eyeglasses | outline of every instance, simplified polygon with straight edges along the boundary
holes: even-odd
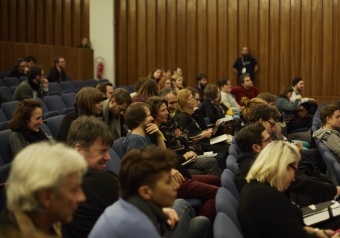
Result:
[[[275,121],[273,122],[272,122],[268,120],[267,122],[272,126],[270,127],[274,127],[276,123]]]
[[[295,174],[296,175],[299,171],[299,169],[291,164],[287,165],[292,168],[294,170]]]
[[[265,140],[261,141],[263,143],[270,143],[272,141],[271,137],[269,137]]]
[[[195,99],[197,102],[201,99],[198,98],[192,98]]]

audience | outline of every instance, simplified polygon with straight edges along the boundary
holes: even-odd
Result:
[[[149,98],[153,96],[157,96],[158,94],[158,86],[155,80],[153,79],[147,78],[143,78],[145,79],[140,79],[140,83],[139,88],[136,95],[132,97],[132,102],[144,102]],[[137,85],[134,86],[137,87]],[[137,88],[136,89],[137,91]]]
[[[182,75],[182,69],[176,66],[176,67],[173,68],[173,70],[172,74],[174,75],[175,74]]]
[[[79,153],[61,144],[51,145],[49,143],[41,142],[28,147],[23,150],[16,156],[11,165],[11,170],[6,184],[7,208],[2,211],[0,215],[0,238],[17,237],[48,237],[53,238],[62,237],[61,230],[61,223],[68,223],[72,221],[74,212],[77,208],[78,204],[85,201],[85,196],[81,188],[82,178],[87,168],[85,161]]]
[[[170,69],[167,68],[167,67],[163,67],[165,68],[162,68],[162,74],[161,78],[170,79],[171,79],[172,74]]]
[[[27,63],[24,58],[19,58],[21,59],[18,59],[13,70],[9,72],[8,77],[17,77],[18,79],[22,76],[27,76],[27,75],[29,68],[27,67]]]
[[[30,55],[26,57],[25,56],[25,60],[27,63],[27,67],[30,68],[34,65],[35,65],[37,61],[35,57],[31,55]]]
[[[54,65],[50,70],[48,77],[48,81],[51,82],[57,82],[66,81],[66,74],[64,70],[65,70],[66,64],[64,57],[58,55],[54,57]]]
[[[160,90],[166,87],[172,88],[172,83],[171,78],[167,78],[163,77],[159,80],[158,86],[159,90]]]
[[[236,102],[235,98],[231,95],[230,90],[231,92],[231,84],[229,79],[227,78],[223,78],[219,80],[218,85],[221,91],[221,101],[224,106],[228,109],[230,108],[235,109],[240,109],[240,105]]]
[[[130,95],[127,90],[126,90],[122,88],[117,88],[113,93],[110,97],[110,98],[103,101],[103,118],[106,123],[109,127],[115,141],[121,137],[126,135],[128,131],[125,125],[124,116],[125,111],[127,108],[132,102]]]
[[[174,82],[173,86],[176,91],[178,91],[184,88],[185,88],[184,85],[183,79],[182,75],[176,74],[175,73],[172,77],[172,78],[174,81]]]
[[[105,100],[109,98],[110,98],[114,91],[113,88],[113,84],[109,82],[101,82],[97,84],[96,88],[100,91],[102,92],[103,96],[103,100]]]
[[[257,96],[260,92],[257,88],[258,87],[253,86],[253,83],[251,79],[250,74],[246,73],[247,74],[242,74],[239,79],[239,80],[241,84],[240,86],[235,86],[232,88],[231,89],[230,93],[235,95],[236,96],[236,100],[242,107],[241,102],[241,101],[243,97],[247,97],[249,100]]]
[[[28,74],[28,78],[19,84],[19,85],[16,89],[13,95],[13,100],[21,101],[25,99],[35,98],[39,97],[39,98],[43,99],[44,96],[47,96],[49,89],[48,90],[49,82],[45,77],[43,68],[39,65],[34,65],[29,69]]]
[[[198,75],[196,80],[198,84],[193,87],[199,92],[200,98],[200,102],[203,102],[204,98],[204,90],[208,82],[207,79],[207,75],[202,73]]]
[[[304,88],[304,82],[302,78],[294,78],[292,82],[292,86],[293,90],[291,97],[289,98],[290,102],[294,103],[296,96],[301,96],[302,98],[301,94]],[[317,110],[318,105],[316,104],[315,99],[306,97],[299,100],[301,101],[301,105],[307,110],[309,114],[314,115],[316,110]]]
[[[152,79],[154,79],[156,82],[158,84],[161,78],[162,74],[162,70],[160,68],[156,67],[145,77]]]
[[[91,116],[102,117],[102,110],[103,106],[102,97],[102,93],[98,89],[90,87],[83,87],[76,95],[75,100],[76,102],[74,107],[74,111],[71,112],[65,115],[60,125],[59,135],[57,136],[57,140],[65,142],[66,140],[71,123],[79,117],[83,115]]]
[[[215,100],[218,98],[220,98],[220,94],[219,89],[216,85],[212,84],[207,84],[204,90],[204,101],[202,102],[201,109],[204,117],[208,117],[210,119],[210,123],[214,124],[218,124],[219,119],[225,117],[225,112]]]
[[[7,126],[12,130],[9,140],[10,147],[13,155],[14,156],[28,145],[42,141],[48,141],[52,144],[54,144],[54,141],[52,137],[46,134],[40,126],[43,123],[42,118],[42,114],[41,103],[35,100],[31,99],[27,99],[20,102],[20,103],[14,112],[12,118]]]

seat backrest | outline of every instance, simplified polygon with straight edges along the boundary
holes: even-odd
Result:
[[[0,184],[2,183],[6,183],[7,180],[10,172],[11,167],[11,163],[10,163],[0,166]]]
[[[225,169],[222,174],[221,176],[221,180],[222,186],[232,193],[236,200],[239,201],[240,195],[237,189],[234,179],[234,174],[231,170],[227,169]]]
[[[12,96],[13,94],[11,90],[6,86],[0,86],[0,93],[2,97],[7,99],[7,101],[12,101]]]
[[[121,164],[121,160],[120,158],[113,149],[110,148],[109,150],[109,154],[111,159],[106,163],[106,169],[118,175],[118,174],[120,170]]]
[[[62,93],[62,89],[59,83],[57,82],[50,82],[49,85],[49,95],[57,95],[55,94],[61,95]]]
[[[233,155],[229,155],[227,158],[226,162],[226,166],[233,174],[237,174],[236,173],[238,169],[238,164],[236,159]]]
[[[112,148],[117,154],[120,158],[121,160],[124,157],[125,153],[123,146],[123,142],[125,138],[126,137],[122,137],[114,141]]]
[[[76,89],[80,89],[86,86],[86,85],[85,81],[81,80],[76,80],[74,81],[73,82],[73,83]]]
[[[233,144],[232,143],[229,147],[228,151],[230,156],[231,155],[232,155],[236,158],[238,158],[238,156],[241,151],[237,145]]]
[[[60,114],[64,114],[64,109],[66,109],[66,106],[61,97],[57,95],[53,95],[49,96],[45,96],[43,99],[46,105],[50,112],[51,111],[57,110]]]
[[[0,78],[3,79],[6,77],[8,77],[8,76],[10,72],[11,71],[1,71],[0,74]]]
[[[98,83],[98,81],[94,79],[88,79],[87,81],[86,79],[86,84],[91,87],[96,87]]]
[[[61,95],[63,102],[65,103],[66,107],[72,107],[73,109],[75,102],[75,98],[76,94],[74,93],[65,93]]]
[[[4,80],[5,85],[10,88],[10,87],[14,86],[18,86],[20,83],[19,79],[15,77],[5,77]]]
[[[8,121],[8,120],[3,112],[1,108],[0,109],[0,123],[3,122]]]
[[[5,164],[9,163],[12,161],[13,157],[10,146],[9,139],[10,136],[12,132],[12,130],[8,129],[6,130],[0,131],[0,154]]]
[[[21,76],[19,79],[20,83],[21,82],[25,81],[28,77],[26,76]]]
[[[14,112],[18,106],[20,102],[18,101],[9,101],[11,102],[6,102],[1,104],[1,108],[3,112],[8,120],[11,120],[12,116]]]
[[[340,165],[336,160],[333,165],[334,170],[337,176],[338,177],[336,177],[339,184],[340,184]]]
[[[0,79],[0,86],[6,86],[7,87],[2,79]]]
[[[218,212],[220,213],[217,213],[213,226],[213,234],[214,238],[244,238],[244,237],[232,220],[230,217],[222,212]]]
[[[62,81],[61,80],[60,85],[63,90],[71,90],[75,91],[76,89],[72,81]]]
[[[101,82],[109,82],[109,80],[107,79],[100,79],[98,80],[99,84]]]
[[[42,123],[40,126],[43,131],[47,134],[51,136],[53,138],[54,138],[50,130],[45,123]]]
[[[238,207],[238,203],[234,196],[227,189],[223,187],[220,187],[217,192],[215,201],[216,207],[216,211],[218,212],[222,212],[229,216],[230,218],[234,223],[240,232],[242,232],[242,229],[238,219],[237,212]]]
[[[54,139],[55,138],[58,136],[60,129],[60,125],[64,117],[64,115],[58,115],[60,116],[51,117],[47,119],[47,125],[50,130],[51,133]]]

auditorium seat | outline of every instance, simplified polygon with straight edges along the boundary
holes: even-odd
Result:
[[[43,99],[47,107],[50,111],[56,111],[54,110],[60,111],[58,112],[62,115],[68,114],[67,113],[72,111],[75,109],[72,107],[66,107],[66,106],[61,97],[57,95],[52,95],[50,96],[45,96]]]
[[[72,81],[63,81],[59,83],[61,84],[60,85],[63,90],[72,90],[74,93],[76,90],[76,89]]]
[[[55,138],[58,136],[60,129],[60,125],[64,117],[64,115],[61,115],[57,116],[48,118],[46,123],[54,139]]]
[[[73,92],[69,92],[71,93],[65,93],[61,95],[63,102],[65,103],[66,107],[71,108],[69,107],[74,108],[75,100],[75,96],[77,95]]]
[[[96,87],[98,83],[98,81],[94,79],[90,79],[86,80],[86,82],[87,86],[94,87]]]
[[[13,94],[11,90],[6,86],[0,86],[0,93],[2,97],[7,99],[7,101],[12,101],[12,98]]]
[[[11,162],[13,158],[13,157],[10,146],[9,142],[9,138],[12,132],[12,130],[8,129],[6,130],[0,131],[0,155],[3,160],[4,163],[7,164]]]
[[[20,83],[19,79],[15,77],[5,77],[4,80],[5,85],[10,88],[10,87],[14,86],[18,86]]]
[[[218,212],[220,213],[217,213],[213,226],[213,234],[214,238],[244,238],[244,237],[235,224],[230,217],[222,212]]]
[[[38,97],[39,98],[35,98],[35,100],[39,101],[42,105],[41,109],[42,109],[43,116],[43,120],[46,120],[47,118],[55,116],[60,115],[59,111],[55,110],[54,111],[50,111],[42,99]]]
[[[11,102],[6,102],[1,104],[1,108],[3,112],[8,120],[11,120],[12,116],[14,112],[18,106],[20,102],[18,101],[9,101]]]

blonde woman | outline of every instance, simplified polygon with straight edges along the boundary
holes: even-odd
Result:
[[[324,230],[307,226],[304,225],[300,208],[292,204],[289,198],[285,193],[295,178],[300,157],[297,147],[280,141],[274,141],[265,147],[260,153],[250,170],[246,178],[247,182],[241,193],[238,214],[239,220],[246,237],[259,237],[263,238],[270,237],[297,237],[301,238],[308,237],[330,237],[331,230]],[[329,185],[329,189],[322,188],[322,193],[333,196],[337,194],[337,187]],[[331,227],[334,225],[326,222],[318,224],[319,227]],[[339,226],[339,222],[335,222],[335,229]],[[339,235],[335,235],[331,237],[339,237]],[[320,185],[319,187],[310,189],[319,189]]]

